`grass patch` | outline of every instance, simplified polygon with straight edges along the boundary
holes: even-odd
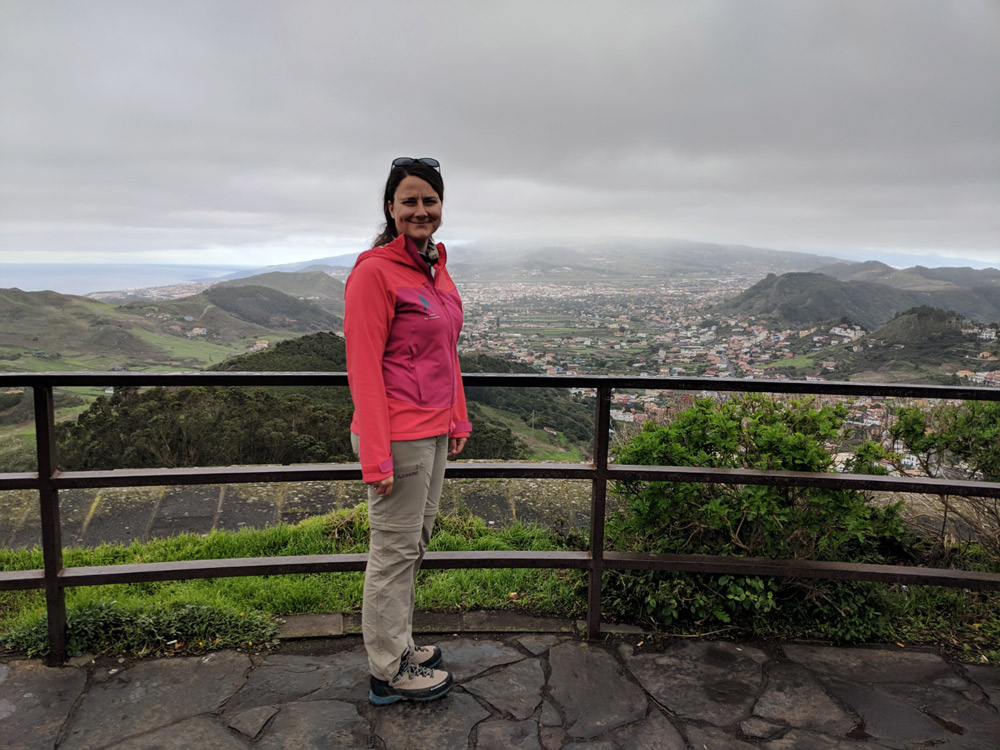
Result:
[[[508,412],[483,404],[477,404],[478,408],[493,422],[508,427],[515,436],[523,441],[530,452],[530,461],[569,462],[581,463],[585,459],[580,449],[576,446],[561,432],[555,438],[540,427],[532,428],[519,417]]]
[[[809,369],[815,367],[815,356],[805,355],[801,355],[795,357],[775,360],[770,363],[774,367],[785,367],[801,369]]]
[[[190,580],[72,588],[66,590],[71,652],[132,653],[190,653],[232,647],[259,648],[273,642],[277,619],[280,615],[361,611],[363,572]],[[67,548],[63,554],[66,567],[183,560],[365,552],[368,544],[367,508],[362,505],[298,523],[234,532],[214,532],[204,537],[191,534],[127,545],[108,544],[93,548]],[[582,574],[574,570],[474,570],[422,571],[415,605],[420,609],[462,610],[511,608],[540,613],[579,616],[583,609]],[[564,550],[570,542],[539,527],[517,524],[496,531],[466,511],[452,516],[439,516],[430,550]],[[47,647],[44,597],[41,591],[0,592],[0,643],[32,655],[42,655]],[[40,549],[0,549],[0,570],[40,569],[43,560]]]
[[[191,654],[223,648],[256,650],[273,645],[281,615],[361,611],[363,573],[244,577],[67,588],[69,646],[71,653]],[[368,546],[367,506],[361,505],[298,523],[199,536],[189,534],[143,543],[65,549],[64,560],[68,567],[182,560],[365,552]],[[866,604],[879,606],[878,627],[862,640],[934,646],[960,661],[1000,664],[1000,594],[933,587],[865,584]],[[421,610],[466,611],[477,609],[508,609],[549,616],[582,617],[586,606],[585,574],[581,571],[513,569],[423,570],[417,589],[416,607]],[[585,538],[561,536],[539,526],[518,524],[496,530],[463,508],[453,515],[439,515],[430,550],[552,550],[585,548]],[[719,628],[718,623],[696,623],[685,617],[671,625],[653,623],[639,610],[626,620],[654,628],[664,635],[698,635],[738,639],[777,638],[829,638],[822,618],[808,608],[786,609],[779,601],[778,608],[739,626]],[[33,657],[47,653],[45,606],[42,591],[0,592],[0,643]],[[42,552],[37,549],[0,549],[0,570],[40,569]],[[992,561],[967,555],[951,562],[969,569],[996,569]],[[614,576],[605,581],[605,604],[610,615],[616,597]],[[813,602],[813,610],[824,608],[822,595]]]
[[[890,593],[896,609],[890,628],[890,636],[900,643],[933,645],[966,662],[1000,664],[1000,592],[980,592],[928,586],[894,586]]]
[[[0,429],[0,473],[7,472],[35,471],[37,467],[35,431],[33,426],[7,427]]]
[[[244,351],[245,347],[242,342],[229,346],[216,344],[206,341],[171,335],[156,333],[137,327],[130,330],[132,334],[148,343],[161,348],[167,352],[169,359],[194,362],[205,365],[217,362]]]
[[[540,445],[533,446],[531,460],[545,462],[563,462],[580,463],[585,460],[581,451],[567,441],[561,432],[560,436],[563,447],[561,448],[554,446],[548,449]]]

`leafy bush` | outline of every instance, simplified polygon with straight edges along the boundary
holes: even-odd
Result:
[[[198,653],[226,648],[266,648],[274,643],[277,633],[277,623],[267,615],[257,612],[238,612],[219,607],[188,604],[159,609],[130,610],[120,606],[114,601],[96,601],[67,613],[67,651],[71,656],[86,652],[115,654],[127,652],[140,656],[170,653]],[[4,634],[5,645],[30,657],[47,655],[49,651],[47,616],[41,616]]]
[[[909,540],[896,506],[877,508],[863,492],[808,488],[656,482],[618,483],[613,496],[617,503],[607,523],[607,547],[635,551],[883,563],[906,554]],[[877,586],[859,582],[810,582],[752,576],[716,576],[646,572],[609,572],[607,580],[607,610],[615,616],[663,624],[730,624],[770,631],[779,619],[785,632],[804,632],[844,641],[867,639],[881,632],[885,607]],[[811,399],[784,402],[761,394],[748,394],[719,404],[704,398],[665,426],[649,425],[622,449],[616,460],[622,464],[667,465],[821,472],[832,471],[832,458],[824,443],[837,438],[847,411],[842,405],[816,407]]]

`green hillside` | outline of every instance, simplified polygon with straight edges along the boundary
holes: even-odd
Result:
[[[572,456],[585,451],[593,436],[593,404],[581,401],[560,389],[483,388],[466,385],[466,393],[475,432],[468,448],[471,457],[486,453],[485,457],[500,455],[510,458],[525,453],[524,443],[512,443],[508,435],[511,430],[526,443],[537,443],[536,432],[548,427],[561,433],[561,437],[549,437],[546,452],[551,454],[553,446],[562,446],[565,440],[572,447],[556,448]],[[346,372],[346,355],[343,339],[331,333],[319,333],[282,342],[270,350],[232,358],[209,369],[220,371],[289,372],[301,371]],[[459,357],[463,373],[487,372],[500,373],[537,373],[531,366],[481,354]],[[347,388],[304,387],[280,387],[283,391],[343,405],[350,403]],[[491,418],[492,411],[478,406],[499,410],[501,416]],[[509,446],[499,453],[496,446]]]
[[[809,357],[785,362],[773,369],[794,375],[821,374],[839,379],[873,382],[898,382],[940,384],[957,383],[955,373],[960,370],[987,370],[1000,368],[1000,362],[981,358],[984,353],[1000,358],[1000,346],[995,342],[982,341],[974,334],[963,334],[961,329],[973,327],[972,323],[959,315],[936,308],[920,307],[906,311],[856,343],[831,347]],[[834,362],[834,371],[823,371],[822,362]]]
[[[258,339],[276,341],[306,331],[340,328],[340,319],[307,300],[300,300],[273,289],[253,286],[217,290],[176,300],[135,302],[121,307],[81,297],[50,292],[26,292],[16,289],[0,289],[0,371],[27,371],[34,372],[88,370],[198,369],[248,349]]]
[[[848,320],[871,331],[887,323],[897,315],[915,307],[933,307],[955,312],[967,318],[983,323],[1000,322],[1000,287],[950,288],[939,291],[918,291],[895,288],[886,284],[869,281],[841,281],[822,273],[790,273],[779,276],[771,274],[747,290],[712,309],[715,315],[754,316],[781,326],[802,327],[828,320]]]
[[[846,319],[871,330],[886,322],[899,312],[920,304],[911,294],[870,282],[842,282],[820,273],[791,273],[780,275],[771,274],[741,294],[714,309],[718,315],[745,315],[759,317],[783,326],[804,327],[812,323],[834,319]]]
[[[240,287],[217,286],[211,288],[204,294],[213,305],[237,317],[254,324],[299,332],[334,329],[340,326],[341,320],[309,300],[297,298],[273,288],[253,285]]]
[[[887,346],[898,345],[939,347],[943,349],[956,346],[963,346],[970,343],[970,338],[962,335],[962,329],[971,326],[970,322],[959,315],[936,308],[922,307],[912,309],[898,316],[872,334],[869,338]]]
[[[225,287],[235,287],[258,286],[274,289],[292,297],[312,302],[327,312],[337,316],[342,316],[344,307],[344,283],[319,270],[293,272],[271,272],[227,281],[217,284],[212,288]]]
[[[283,372],[346,372],[346,352],[343,339],[332,332],[321,332],[280,342],[274,347],[258,352],[250,353],[230,358],[207,369],[214,371]]]
[[[59,425],[60,452],[63,469],[103,469],[155,466],[223,465],[245,463],[341,462],[353,460],[349,446],[349,425],[353,409],[347,387],[274,387],[242,388],[190,387],[186,388],[118,389],[110,398],[100,397],[75,422]],[[550,459],[564,453],[568,460],[580,458],[580,438],[591,407],[556,389],[533,390],[507,389],[469,389],[487,393],[490,407],[471,399],[468,407],[475,428],[462,457],[474,459],[520,459],[540,450]],[[333,333],[323,332],[280,343],[270,350],[232,358],[212,368],[217,371],[345,371],[345,342]],[[544,415],[545,425],[564,433],[552,438],[539,426],[529,443],[518,438],[512,430],[522,423],[521,414]],[[515,367],[501,360],[480,356],[466,362],[471,370],[510,372]]]

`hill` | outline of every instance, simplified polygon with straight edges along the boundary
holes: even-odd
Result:
[[[0,370],[17,371],[148,369],[156,368],[195,369],[247,350],[258,339],[279,340],[297,332],[340,328],[339,318],[313,304],[271,289],[255,286],[217,290],[170,301],[139,302],[118,306],[78,296],[49,292],[25,292],[18,289],[0,289]]]
[[[996,341],[983,341],[974,333],[962,333],[977,326],[956,313],[929,307],[919,307],[905,311],[857,342],[826,348],[812,356],[810,365],[794,369],[775,366],[773,370],[794,376],[823,374],[841,379],[875,382],[899,382],[949,384],[957,382],[956,373],[961,370],[991,370],[1000,366],[1000,349]],[[991,358],[983,359],[983,354],[989,354]]]
[[[972,327],[970,321],[955,313],[929,307],[920,307],[906,311],[862,340],[863,344],[856,352],[853,347],[839,347],[825,358],[837,363],[837,372],[852,379],[883,382],[957,383],[955,373],[961,370],[993,369],[990,363],[979,358],[982,353],[988,351],[995,357],[999,353],[995,342],[980,341],[975,334],[963,334],[961,330]]]
[[[315,266],[308,270],[293,272],[277,271],[221,282],[212,288],[258,286],[277,290],[294,298],[312,302],[325,311],[339,317],[343,315],[344,283],[332,277],[320,268]]]
[[[970,327],[970,322],[958,314],[937,308],[922,307],[909,310],[878,329],[869,336],[869,341],[875,341],[885,346],[927,346],[944,348],[966,344],[970,340],[962,333],[962,329]]]
[[[715,314],[759,317],[783,326],[803,327],[813,323],[835,319],[846,319],[871,330],[888,321],[898,312],[919,305],[920,301],[909,293],[870,282],[842,282],[820,273],[791,273],[780,275],[770,274],[751,288],[713,309]]]
[[[341,320],[310,300],[297,298],[273,288],[256,285],[229,287],[216,285],[204,293],[209,301],[221,309],[241,319],[252,323],[299,332],[334,329],[341,325]]]
[[[2,289],[0,293],[0,370],[30,370],[108,369],[134,362],[166,361],[171,357],[167,347],[150,335],[158,326],[146,321],[135,321],[119,312],[114,306],[71,295],[64,295],[54,292],[24,292],[18,289]]]
[[[230,358],[206,369],[211,371],[252,372],[346,372],[346,352],[343,339],[332,332],[321,332],[279,342],[273,347],[263,351],[245,354]]]
[[[119,468],[153,466],[221,465],[250,463],[344,462],[353,460],[349,446],[349,428],[353,407],[346,387],[277,387],[243,388],[191,387],[187,388],[117,389],[111,398],[99,397],[76,422],[59,425],[61,465],[64,469]],[[511,431],[520,413],[533,414],[564,434],[548,441],[546,457],[561,453],[568,457],[578,457],[579,448],[573,448],[583,426],[592,431],[589,421],[591,407],[556,389],[473,389],[469,389],[469,412],[475,427],[462,458],[483,459],[517,459],[529,456],[528,444],[539,445],[543,440],[527,432],[524,441]],[[210,368],[219,371],[344,371],[346,363],[344,342],[336,335],[324,332],[281,342],[271,350],[233,358]],[[469,371],[519,371],[522,366],[480,355],[464,362]],[[489,394],[490,406],[476,400],[475,390]]]
[[[901,313],[915,307],[934,307],[955,312],[965,317],[985,324],[1000,320],[1000,288],[982,287],[925,292],[895,288],[886,284],[869,281],[840,281],[824,273],[791,273],[779,275],[771,274],[744,292],[712,309],[713,314],[757,317],[782,326],[800,327],[835,319],[847,319],[872,331]],[[870,273],[878,273],[878,269],[869,267]]]
[[[466,385],[466,391],[474,432],[469,448],[469,457],[512,456],[526,452],[523,443],[514,444],[507,434],[513,429],[524,442],[550,442],[549,450],[558,453],[559,439],[554,444],[543,428],[547,427],[563,434],[568,443],[585,452],[593,437],[593,404],[583,402],[561,389],[482,388]],[[331,333],[319,333],[281,342],[269,350],[233,358],[209,368],[218,371],[287,372],[304,371],[346,372],[346,355],[343,339]],[[528,365],[481,354],[459,357],[463,373],[487,372],[502,373],[538,373]],[[283,391],[343,405],[350,403],[348,389],[327,387],[282,387]],[[496,448],[509,444],[502,452]],[[499,410],[496,416],[489,410]]]
[[[937,291],[951,291],[959,289],[974,289],[982,287],[1000,287],[1000,270],[995,268],[977,269],[966,267],[947,267],[929,268],[920,265],[903,269],[897,269],[877,261],[844,265],[842,264],[815,269],[819,272],[842,281],[870,281],[884,284],[899,289],[930,292]]]
[[[882,282],[892,274],[896,269],[889,265],[879,261],[867,261],[863,262],[847,264],[841,263],[818,267],[815,272],[824,274],[843,281],[863,281]]]

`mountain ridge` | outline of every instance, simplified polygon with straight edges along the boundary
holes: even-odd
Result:
[[[713,308],[715,314],[758,317],[780,325],[799,327],[834,319],[845,319],[870,331],[888,322],[898,314],[915,307],[928,306],[956,312],[967,318],[983,323],[1000,322],[1000,287],[951,288],[939,291],[921,291],[898,288],[874,281],[842,281],[820,272],[803,272],[778,275],[772,273],[745,291]]]
[[[1000,270],[994,268],[976,269],[969,267],[928,267],[920,265],[904,268],[896,268],[877,261],[868,261],[861,263],[846,265],[835,265],[815,270],[842,281],[873,281],[897,288],[915,291],[942,291],[956,289],[972,289],[982,287],[1000,287]]]

